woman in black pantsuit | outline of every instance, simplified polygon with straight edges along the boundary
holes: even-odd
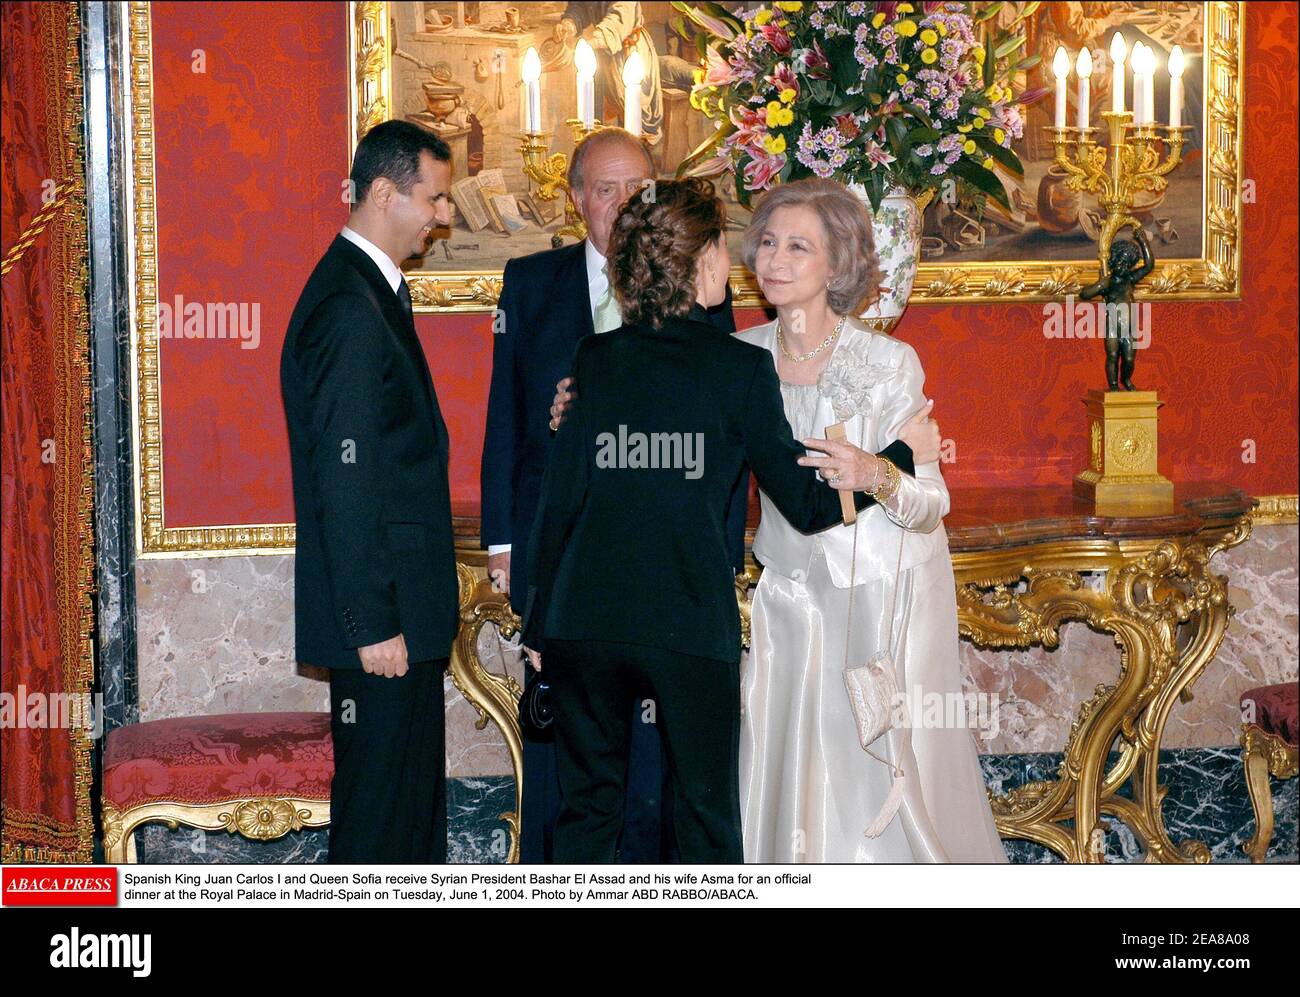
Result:
[[[621,832],[630,699],[644,695],[655,698],[672,774],[675,836],[684,862],[742,862],[738,767],[740,630],[723,522],[731,489],[746,462],[788,521],[811,533],[841,520],[839,494],[801,463],[805,449],[791,437],[771,355],[700,322],[702,309],[723,300],[729,271],[723,204],[705,180],[665,181],[627,201],[615,225],[609,252],[610,279],[626,325],[580,342],[574,364],[576,400],[556,434],[531,544],[533,555],[524,615],[524,641],[533,662],[551,682],[562,805],[553,848],[556,862],[613,862]],[[861,491],[881,478],[878,460],[846,443],[820,444],[835,462],[822,470],[863,509],[875,500]],[[904,473],[912,473],[912,450],[900,440],[881,453]]]

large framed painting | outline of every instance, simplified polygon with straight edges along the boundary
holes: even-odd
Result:
[[[575,47],[585,37],[596,53],[595,120],[620,125],[624,119],[622,68],[635,53],[643,66],[641,125],[659,176],[671,176],[715,126],[690,100],[703,29],[668,2],[356,2],[352,3],[352,142],[375,123],[395,116],[437,131],[452,147],[456,189],[454,221],[412,266],[412,290],[421,309],[490,310],[496,303],[504,261],[574,237],[563,210],[564,190],[530,175],[525,153],[524,63],[530,49],[538,53],[542,145],[531,158],[560,173],[574,146],[578,92]],[[1052,57],[1060,46],[1073,56],[1087,49],[1093,64],[1092,125],[1102,127],[1100,112],[1108,108],[1111,37],[1120,31],[1128,47],[1140,42],[1155,55],[1155,105],[1163,110],[1168,101],[1168,58],[1177,45],[1185,57],[1182,123],[1188,127],[1181,160],[1162,191],[1139,194],[1133,212],[1154,236],[1159,268],[1140,293],[1165,298],[1230,298],[1239,295],[1240,256],[1241,12],[1239,3],[1058,3],[998,5],[987,26],[1019,16],[1024,55],[1038,58],[1018,82],[1023,91],[1052,86]],[[1024,167],[1023,177],[1003,176],[1009,204],[974,213],[936,197],[926,208],[920,263],[912,301],[1041,300],[1073,291],[1097,275],[1096,243],[1103,219],[1096,195],[1069,190],[1049,133],[1054,107],[1050,97],[1026,108],[1023,133],[1013,145]],[[729,235],[735,249],[750,215],[736,197],[734,177],[725,175],[721,185],[729,204]],[[732,278],[738,304],[758,304],[761,300],[750,276],[737,266]],[[1074,124],[1077,98],[1071,86],[1068,111]],[[754,8],[752,4],[723,3],[731,11]]]

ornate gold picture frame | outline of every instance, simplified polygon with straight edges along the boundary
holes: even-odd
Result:
[[[157,264],[154,195],[153,75],[149,3],[130,2],[128,8],[129,98],[126,112],[132,152],[130,194],[132,271],[131,275],[135,405],[134,462],[137,487],[137,550],[142,558],[279,553],[293,548],[294,528],[292,523],[166,527],[163,512],[161,396],[158,338],[150,323],[157,312]],[[1242,89],[1242,4],[1238,2],[1205,3],[1205,137],[1203,246],[1199,257],[1162,259],[1155,274],[1141,286],[1141,294],[1157,300],[1240,298]],[[921,264],[912,302],[1040,301],[1060,296],[1095,278],[1096,264],[993,262],[949,266]],[[348,3],[351,140],[388,116],[391,105],[390,4],[383,2]],[[500,270],[477,272],[428,271],[411,274],[413,291],[421,311],[484,312],[494,307],[500,288]],[[742,267],[733,270],[733,287],[738,306],[761,304],[757,288]]]
[[[1240,297],[1240,148],[1242,129],[1242,4],[1238,2],[1203,3],[1204,147],[1199,254],[1161,258],[1156,273],[1139,289],[1139,296],[1156,300],[1233,299]],[[351,2],[352,147],[368,128],[394,114],[394,76],[419,60],[403,49],[403,38],[437,39],[442,28],[448,38],[460,29],[427,10],[459,5]],[[1097,278],[1096,262],[1009,260],[986,262],[922,262],[912,294],[913,303],[939,302],[1042,301],[1072,293]],[[465,271],[434,269],[409,273],[417,309],[424,311],[491,311],[500,291],[501,269]],[[738,265],[731,274],[737,306],[761,306],[762,298],[751,275]],[[422,14],[431,21],[399,29],[399,13],[408,20]],[[509,93],[496,106],[510,109],[517,95]],[[395,70],[394,51],[403,61]],[[505,89],[519,89],[516,80]],[[556,5],[529,5],[536,9]]]

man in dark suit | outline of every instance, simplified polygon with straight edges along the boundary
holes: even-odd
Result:
[[[297,660],[329,668],[334,761],[329,856],[331,862],[446,862],[446,827],[443,677],[457,625],[458,603],[448,480],[448,436],[413,320],[411,297],[398,263],[422,253],[433,229],[449,223],[450,149],[434,134],[407,122],[388,121],[373,128],[358,145],[351,170],[353,201],[349,221],[312,272],[292,315],[281,357],[281,380],[291,453],[297,529],[295,631]]]
[[[488,549],[488,572],[510,595],[514,610],[522,615],[531,534],[552,437],[550,409],[558,382],[571,374],[574,350],[581,339],[619,327],[622,323],[604,267],[610,229],[621,205],[630,196],[644,191],[654,172],[647,147],[622,129],[606,128],[593,133],[574,150],[568,177],[571,199],[587,225],[587,238],[581,243],[510,260],[506,265],[494,339],[493,367],[481,473],[482,542]],[[660,814],[664,773],[657,729],[644,719],[648,711],[639,700],[628,704],[636,716],[629,768],[628,809],[621,861],[658,862],[671,859],[672,843]],[[521,861],[549,862],[551,832],[560,807],[553,744],[525,741]],[[749,475],[741,474],[735,482],[727,522],[728,553],[735,572],[744,571],[744,534]],[[708,312],[708,322],[724,332],[735,332],[729,292],[722,303]],[[537,681],[528,669],[527,683]]]

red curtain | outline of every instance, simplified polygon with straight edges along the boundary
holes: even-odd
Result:
[[[6,862],[84,862],[92,858],[90,735],[84,724],[92,673],[90,644],[91,610],[93,459],[90,442],[86,246],[78,8],[76,3],[5,3],[0,24],[0,64],[2,68],[2,193],[3,301],[0,412],[4,445],[0,448],[3,580],[0,589],[0,689],[3,693],[3,726],[0,730],[0,857]]]

